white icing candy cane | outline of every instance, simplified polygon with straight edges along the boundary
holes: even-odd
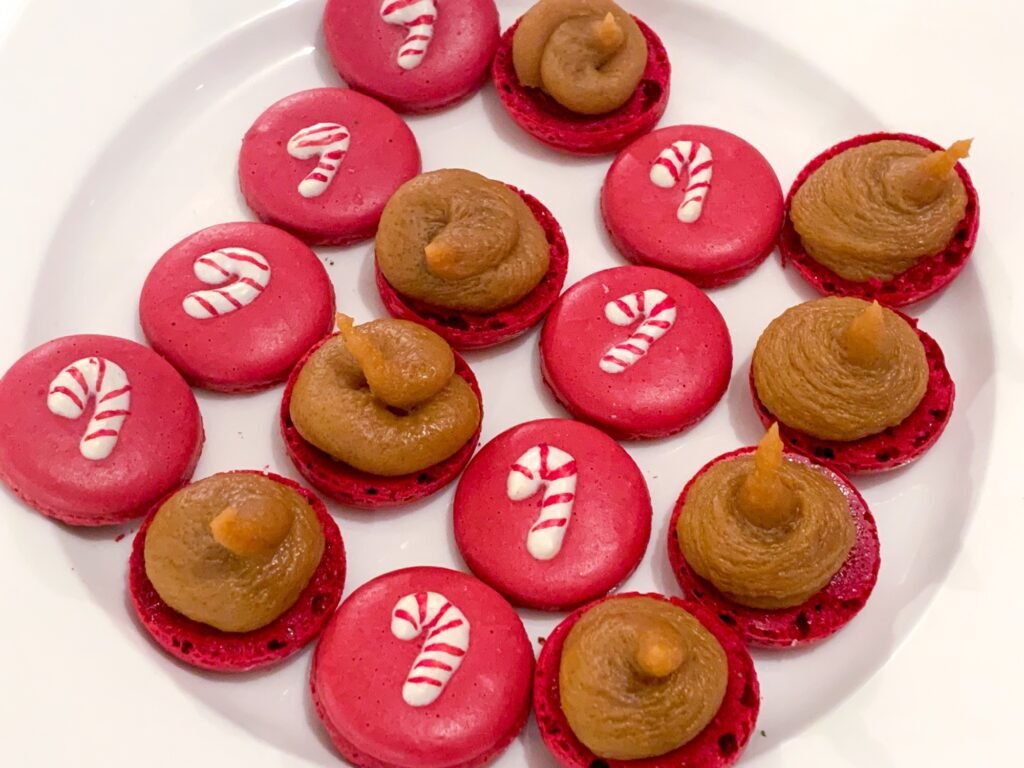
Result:
[[[298,186],[299,194],[306,198],[316,197],[324,193],[335,176],[349,148],[350,134],[346,127],[335,123],[318,123],[298,131],[289,141],[287,147],[289,155],[300,160],[306,160],[317,157],[319,162],[315,169],[306,176]]]
[[[676,185],[680,180],[684,171],[688,171],[688,180],[683,201],[676,214],[682,223],[694,223],[700,218],[706,196],[711,184],[713,168],[713,160],[711,151],[703,142],[679,141],[672,144],[659,155],[652,166],[650,173],[650,180],[659,187],[668,189]]]
[[[620,373],[629,368],[648,353],[652,345],[673,327],[677,316],[676,301],[660,290],[649,289],[624,296],[607,304],[605,308],[605,315],[609,322],[617,326],[630,326],[640,318],[644,321],[628,340],[612,347],[602,358],[599,364],[602,371],[612,374]]]
[[[219,285],[234,278],[238,279],[222,288],[192,292],[186,296],[182,303],[183,310],[190,316],[197,319],[206,319],[225,315],[247,306],[259,297],[270,281],[271,269],[266,259],[260,254],[244,248],[227,247],[199,256],[194,263],[193,270],[198,279],[209,285]]]
[[[403,70],[412,70],[419,66],[426,54],[434,34],[434,28],[438,13],[434,0],[383,0],[380,12],[381,17],[386,23],[406,27],[409,31],[398,53],[397,62]]]
[[[81,455],[89,460],[96,461],[106,459],[115,448],[121,428],[130,412],[130,385],[125,371],[118,365],[102,357],[93,357],[78,360],[58,374],[50,384],[47,400],[48,409],[54,414],[69,419],[78,419],[84,412],[90,398],[95,397],[94,411],[79,445]]]
[[[402,691],[404,701],[411,706],[418,707],[428,706],[438,698],[469,649],[470,625],[464,614],[441,594],[433,592],[419,592],[402,597],[396,604],[392,613],[391,631],[399,640],[410,641],[424,635],[422,646],[406,678]]]
[[[507,478],[507,496],[514,501],[522,501],[531,498],[544,486],[544,491],[540,514],[527,535],[527,550],[536,559],[544,561],[553,559],[560,552],[565,534],[572,514],[577,482],[577,467],[574,457],[559,448],[542,443],[527,450],[512,466]]]

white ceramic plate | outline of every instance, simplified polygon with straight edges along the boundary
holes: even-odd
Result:
[[[832,641],[804,652],[755,654],[763,692],[763,714],[742,765],[910,765],[980,764],[1008,753],[994,734],[1011,709],[1008,634],[1021,620],[997,608],[1018,605],[1008,558],[1023,542],[1020,521],[998,513],[1022,506],[1011,475],[1020,408],[995,387],[997,367],[1018,390],[1024,367],[1014,341],[1021,315],[1009,316],[1012,282],[1020,277],[1020,222],[1007,219],[1022,163],[1001,158],[1012,116],[973,102],[975,77],[944,60],[933,75],[911,66],[915,57],[954,43],[980,67],[999,62],[992,48],[1005,33],[978,18],[957,30],[917,32],[915,11],[868,2],[855,19],[806,3],[780,3],[788,17],[744,5],[635,0],[629,7],[663,35],[674,65],[673,97],[663,124],[701,122],[735,131],[763,150],[786,186],[806,160],[841,138],[879,128],[910,130],[944,141],[975,134],[978,153],[969,164],[982,195],[984,230],[973,263],[943,296],[910,309],[943,346],[959,391],[954,419],[937,447],[910,469],[859,483],[879,522],[883,559],[878,587],[861,616]],[[223,0],[205,3],[35,0],[0,58],[3,115],[4,304],[1,368],[31,346],[67,332],[105,332],[142,340],[136,318],[138,292],[150,266],[169,245],[202,226],[249,217],[235,185],[235,166],[241,134],[266,106],[293,91],[339,82],[322,50],[318,29],[322,1]],[[331,765],[337,762],[306,701],[309,651],[273,671],[234,678],[203,675],[170,661],[146,639],[125,605],[124,574],[133,528],[87,532],[66,530],[25,510],[7,493],[0,497],[0,616],[5,649],[0,686],[0,762],[10,765]],[[596,198],[608,159],[573,159],[544,150],[512,124],[489,88],[456,109],[409,121],[421,145],[425,168],[463,166],[520,186],[539,196],[562,222],[571,247],[569,284],[598,269],[623,263],[603,235]],[[760,437],[745,381],[753,342],[770,319],[813,293],[773,257],[744,282],[712,292],[732,331],[736,357],[731,390],[709,418],[680,437],[627,446],[648,478],[656,511],[653,537],[644,561],[624,589],[678,592],[663,551],[668,515],[681,486],[706,460]],[[380,573],[417,563],[462,567],[450,533],[451,490],[401,511],[366,515],[334,506],[350,555],[346,593]],[[196,477],[234,468],[267,468],[296,477],[277,434],[279,388],[256,396],[198,395],[209,436]],[[535,332],[499,349],[467,355],[484,388],[484,441],[520,421],[563,413],[539,384]],[[370,243],[320,251],[336,287],[339,307],[363,320],[383,313],[373,286]],[[532,722],[497,765],[552,766]],[[559,616],[522,612],[531,638],[547,635]],[[525,0],[501,1],[504,26],[526,8]],[[960,100],[943,98],[945,77]]]

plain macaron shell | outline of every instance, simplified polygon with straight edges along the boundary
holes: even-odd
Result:
[[[565,768],[726,768],[738,760],[753,734],[760,707],[760,689],[752,658],[740,638],[729,628],[701,605],[662,595],[631,593],[610,597],[579,609],[558,625],[545,641],[537,663],[534,691],[534,712],[544,743],[559,765]],[[568,633],[587,610],[605,600],[630,599],[639,595],[670,603],[692,614],[713,634],[723,648],[728,660],[728,681],[724,699],[715,717],[694,739],[675,750],[660,756],[634,760],[600,759],[576,738],[561,707],[559,676],[562,651]]]
[[[688,494],[697,478],[718,462],[753,454],[757,448],[751,447],[730,452],[709,462],[687,483],[676,504],[668,529],[668,557],[684,597],[699,602],[730,626],[751,646],[765,648],[789,648],[816,643],[832,635],[848,623],[863,609],[876,584],[880,565],[880,547],[876,523],[863,498],[848,479],[800,454],[787,453],[786,459],[809,466],[829,478],[846,498],[856,530],[856,539],[847,560],[823,590],[813,595],[800,605],[780,610],[755,609],[735,603],[694,571],[681,551],[677,533],[677,524]]]
[[[329,54],[335,68],[348,85],[380,100],[398,111],[417,113],[440,109],[455,103],[476,91],[486,79],[500,36],[498,11],[493,0],[461,0],[454,2],[435,1],[436,17],[426,54],[415,68],[407,70],[398,65],[399,52],[409,33],[409,27],[384,22],[381,11],[385,5],[400,5],[403,0],[383,4],[378,0],[328,0],[324,13],[323,28]]]
[[[80,335],[59,338],[35,348],[16,362],[0,381],[0,477],[23,501],[45,515],[72,525],[91,526],[114,524],[142,516],[155,501],[187,482],[196,468],[204,438],[201,415],[193,393],[177,371],[150,349],[123,338],[98,335]],[[130,411],[120,429],[115,447],[107,458],[96,461],[85,458],[78,448],[96,407],[96,397],[90,397],[81,416],[71,420],[50,412],[47,399],[53,380],[74,362],[93,357],[102,357],[124,369],[130,385]]]
[[[192,620],[176,611],[163,601],[146,573],[144,552],[147,531],[163,501],[155,506],[136,534],[129,563],[129,593],[139,621],[157,645],[170,655],[189,665],[214,672],[231,673],[245,672],[274,665],[295,654],[317,636],[332,615],[342,595],[346,572],[346,557],[340,530],[322,501],[297,483],[272,473],[240,470],[241,474],[258,474],[294,490],[313,508],[324,535],[324,550],[318,567],[294,604],[270,624],[250,632],[228,633]]]
[[[607,231],[619,251],[630,261],[676,272],[700,287],[715,287],[741,278],[758,266],[774,249],[783,221],[784,209],[782,191],[777,176],[764,156],[748,142],[726,131],[705,126],[685,125],[663,128],[640,138],[620,153],[607,174],[601,194],[601,207]],[[681,141],[703,144],[711,152],[712,176],[698,220],[686,224],[677,217],[691,177],[685,169],[676,185],[666,190],[651,181],[651,170],[662,153]]]
[[[243,222],[218,225],[196,232],[171,248],[154,266],[144,284],[140,300],[140,322],[149,344],[196,386],[227,392],[256,391],[284,380],[294,365],[314,343],[328,334],[333,329],[335,302],[333,287],[320,259],[302,242],[282,230],[261,223]],[[260,254],[269,266],[269,280],[261,292],[247,305],[217,317],[195,319],[183,309],[183,300],[194,291],[221,289],[235,281],[234,276],[215,286],[199,281],[194,272],[195,259],[223,248],[241,248]]]
[[[594,424],[618,439],[637,439],[661,437],[676,433],[703,418],[723,396],[729,384],[732,362],[732,347],[728,329],[719,310],[702,291],[675,274],[649,267],[627,266],[596,272],[566,290],[549,314],[540,339],[542,375],[555,396],[576,418]],[[627,342],[644,322],[639,318],[630,326],[616,326],[605,317],[606,304],[647,289],[661,290],[676,302],[677,316],[674,324],[635,364],[619,373],[605,373],[598,364],[613,347]]]
[[[651,533],[651,501],[643,475],[628,453],[602,431],[580,422],[561,419],[545,419],[518,425],[494,438],[475,456],[460,480],[454,502],[454,528],[457,545],[468,566],[480,578],[517,604],[544,610],[566,610],[602,596],[625,580],[642,559]],[[575,464],[576,487],[569,520],[559,552],[550,560],[539,560],[527,550],[527,536],[537,521],[547,494],[543,488],[528,500],[510,500],[506,487],[513,465],[529,450],[541,444],[569,453]]]
[[[350,89],[322,88],[298,92],[272,105],[256,120],[243,139],[238,168],[240,186],[247,203],[261,221],[283,228],[312,245],[343,245],[373,237],[386,202],[401,185],[421,172],[420,150],[410,129],[388,106]],[[298,192],[299,183],[318,166],[317,159],[299,160],[288,154],[288,143],[297,132],[320,123],[336,123],[348,129],[349,145],[332,180],[321,195],[307,198]]]
[[[521,730],[528,716],[534,663],[533,653],[523,625],[513,609],[497,592],[469,575],[441,568],[415,567],[385,574],[360,587],[343,603],[323,633],[315,651],[310,680],[312,697],[317,713],[342,756],[352,764],[366,768],[473,768],[485,764],[502,752]],[[437,592],[463,613],[470,624],[468,650],[435,701],[422,707],[410,706],[403,698],[403,685],[424,642],[422,635],[406,642],[391,634],[392,613],[400,598],[422,592]]]

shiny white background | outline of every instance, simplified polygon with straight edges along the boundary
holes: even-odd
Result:
[[[982,195],[983,234],[972,265],[944,298],[912,309],[944,344],[962,392],[953,425],[934,453],[903,474],[863,484],[884,535],[881,589],[857,623],[821,649],[791,657],[757,657],[766,682],[762,728],[741,764],[754,767],[1020,765],[1020,556],[1024,534],[1020,444],[1023,311],[1015,301],[1024,285],[1020,74],[1024,63],[1017,37],[1024,15],[1018,4],[866,0],[858,3],[633,0],[629,7],[680,46],[668,123],[701,120],[737,131],[763,148],[787,187],[801,164],[834,140],[875,127],[911,131],[945,141],[967,135],[978,139],[969,167]],[[204,3],[176,0],[0,3],[1,279],[0,369],[30,346],[62,332],[103,331],[138,338],[134,302],[142,277],[163,248],[199,226],[243,215],[231,175],[240,134],[262,106],[293,90],[336,81],[316,46],[316,1],[224,0]],[[113,543],[114,532],[74,535],[26,511],[7,494],[0,496],[0,613],[4,652],[0,666],[0,764],[17,766],[333,765],[336,760],[306,719],[305,654],[276,672],[242,681],[210,679],[172,665],[141,637],[122,601],[121,578],[131,539]],[[753,339],[769,317],[810,294],[773,259],[743,284],[715,293],[737,342],[734,388],[709,420],[679,439],[630,449],[647,472],[656,506],[654,536],[644,564],[628,587],[672,589],[664,564],[664,520],[675,493],[704,460],[757,436],[740,381]],[[554,159],[509,126],[486,93],[451,113],[413,121],[428,168],[464,157],[466,164],[526,186],[548,202],[565,226],[574,254],[570,280],[616,262],[596,228],[590,188],[566,189],[530,177]],[[456,565],[445,530],[450,492],[410,512],[370,518],[339,512],[353,560],[346,593],[379,572],[421,562]],[[272,466],[291,473],[270,422],[277,391],[249,399],[199,395],[210,434],[199,475],[237,466]],[[536,388],[531,336],[502,351],[471,356],[485,386],[485,438],[521,419],[559,412]],[[365,244],[345,252],[324,250],[341,302],[362,314],[380,311],[367,280]],[[500,765],[551,766],[531,727]],[[557,184],[599,181],[602,162],[567,159]],[[534,638],[554,622],[531,613],[526,620]],[[525,2],[499,0],[506,25]],[[111,285],[91,312],[86,290]]]

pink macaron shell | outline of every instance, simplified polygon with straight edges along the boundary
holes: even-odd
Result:
[[[874,474],[899,468],[915,461],[936,443],[951,419],[955,398],[955,386],[947,367],[941,347],[932,337],[920,329],[916,320],[893,309],[914,328],[923,345],[929,369],[929,379],[923,399],[911,414],[899,424],[880,433],[852,441],[824,440],[792,428],[779,421],[759,399],[751,366],[749,382],[754,405],[760,419],[766,427],[778,421],[780,435],[787,446],[829,466],[845,474]]]
[[[144,552],[147,530],[164,500],[155,506],[136,534],[129,565],[129,593],[139,621],[157,644],[170,655],[189,665],[214,672],[231,673],[247,672],[277,664],[296,653],[316,637],[332,615],[341,597],[346,573],[345,549],[340,531],[323,502],[297,483],[272,473],[241,470],[237,473],[262,475],[299,493],[313,508],[323,531],[325,544],[320,563],[306,587],[292,606],[270,624],[250,632],[228,633],[192,620],[176,611],[163,601],[146,573]]]
[[[577,155],[599,155],[617,151],[656,126],[667,108],[671,83],[671,68],[666,49],[657,34],[639,19],[635,19],[648,44],[648,61],[640,83],[630,100],[620,108],[606,115],[593,116],[576,114],[565,108],[538,88],[526,88],[521,85],[515,70],[512,52],[514,35],[520,21],[512,25],[502,36],[493,64],[493,79],[503,106],[513,120],[524,130],[542,143],[559,150]]]
[[[316,489],[333,500],[351,507],[369,511],[401,506],[433,495],[451,483],[469,462],[478,444],[481,430],[480,425],[464,446],[446,460],[418,472],[400,476],[384,477],[363,472],[339,461],[304,440],[291,420],[290,409],[291,395],[298,376],[306,360],[328,340],[324,339],[315,345],[295,367],[285,387],[279,418],[281,431],[287,453],[302,476]],[[455,374],[463,378],[470,386],[480,403],[482,417],[483,403],[478,381],[462,356],[455,352]]]
[[[488,314],[474,314],[427,304],[402,295],[387,280],[378,267],[376,271],[376,285],[383,304],[392,317],[420,323],[444,338],[456,349],[465,350],[488,348],[517,338],[542,320],[560,294],[567,274],[569,256],[567,243],[562,228],[546,206],[531,195],[516,188],[510,187],[521,196],[543,228],[550,248],[550,265],[547,273],[533,291],[514,305]]]
[[[75,526],[96,526],[120,523],[144,515],[151,504],[189,480],[196,466],[204,439],[201,415],[193,393],[177,371],[148,348],[123,338],[95,335],[59,337],[32,350],[15,363],[0,381],[0,477],[19,498],[45,515]],[[95,412],[96,397],[88,397],[83,414],[73,420],[50,412],[47,398],[55,378],[76,361],[96,357],[103,358],[124,369],[130,388],[130,405],[111,454],[97,461],[83,457],[79,445]]]
[[[508,603],[495,591],[467,574],[435,567],[415,567],[388,573],[363,585],[344,601],[322,635],[315,652],[310,678],[311,692],[316,711],[341,755],[352,764],[366,768],[472,768],[485,764],[501,753],[524,726],[529,710],[534,661],[532,649],[520,619]],[[465,655],[433,703],[413,707],[403,699],[403,685],[424,643],[422,635],[408,642],[392,634],[392,611],[404,596],[428,592],[439,593],[463,614],[469,624],[469,642]]]
[[[749,143],[726,131],[704,126],[684,125],[660,129],[635,141],[617,157],[606,176],[601,197],[601,208],[608,233],[618,249],[628,260],[676,272],[700,287],[717,287],[748,274],[773,251],[782,225],[784,210],[782,192],[778,179],[765,157]],[[677,218],[690,178],[685,169],[676,185],[666,190],[651,181],[651,171],[661,153],[682,140],[704,145],[711,152],[713,175],[704,197],[700,218],[687,224]]]
[[[264,224],[246,222],[217,225],[193,234],[170,249],[152,269],[144,285],[140,300],[140,322],[149,344],[196,386],[227,392],[255,391],[284,380],[298,359],[333,327],[335,302],[332,284],[319,258],[304,243],[283,231]],[[263,290],[248,305],[219,316],[196,319],[187,313],[182,302],[195,291],[221,290],[237,278],[226,276],[223,285],[208,285],[197,278],[193,270],[197,259],[218,250],[240,248],[260,254],[269,266],[269,278]]]
[[[421,172],[420,152],[414,136],[405,122],[386,105],[350,89],[321,88],[299,92],[274,104],[258,118],[243,139],[239,163],[239,181],[243,195],[253,212],[264,222],[286,229],[309,244],[339,245],[352,243],[373,237],[386,202],[401,185]],[[349,145],[334,177],[322,194],[306,199],[298,191],[299,183],[318,166],[317,159],[301,160],[290,156],[287,145],[296,132],[321,123],[336,123],[348,129]]]
[[[561,419],[547,419],[520,424],[494,438],[474,458],[460,480],[454,502],[454,529],[457,546],[471,571],[516,604],[551,611],[569,609],[608,593],[628,577],[644,555],[651,531],[651,501],[643,475],[631,457],[617,443],[598,429],[579,422]],[[527,550],[527,536],[537,521],[546,495],[543,488],[526,501],[510,500],[506,487],[513,466],[529,449],[546,444],[570,454],[575,462],[577,482],[569,520],[560,549],[554,558],[540,561]]]
[[[343,79],[353,88],[376,98],[401,112],[419,113],[432,111],[454,104],[477,90],[486,79],[500,36],[498,11],[493,0],[461,0],[456,3],[434,0],[432,4],[436,13],[431,39],[419,64],[408,71],[399,65],[399,54],[409,33],[408,27],[383,21],[382,12],[389,5],[426,5],[425,0],[394,0],[384,3],[373,0],[328,0],[324,13],[323,28],[331,61]]]
[[[886,282],[876,278],[861,283],[845,279],[811,257],[805,249],[788,214],[794,196],[810,175],[831,158],[849,149],[883,140],[895,140],[911,142],[934,151],[944,148],[930,140],[913,134],[879,132],[855,137],[835,145],[815,158],[801,171],[790,190],[786,203],[787,216],[779,243],[783,266],[791,264],[804,279],[823,295],[853,296],[869,300],[876,300],[890,307],[901,307],[915,303],[941,291],[957,277],[966,265],[976,243],[980,222],[980,206],[978,194],[965,167],[958,163],[956,169],[967,193],[967,205],[965,213],[950,242],[942,252],[926,258]]]
[[[566,618],[545,640],[537,664],[533,696],[534,712],[543,741],[559,765],[565,768],[727,768],[739,759],[753,734],[760,707],[760,688],[752,657],[740,638],[727,626],[699,604],[657,594],[630,593],[607,598],[579,609]],[[694,739],[673,751],[656,757],[632,760],[603,759],[598,757],[575,736],[561,707],[559,673],[564,643],[570,631],[588,609],[607,600],[627,599],[639,596],[651,598],[670,603],[692,614],[715,636],[725,652],[728,663],[728,681],[724,699],[715,717]]]
[[[788,453],[786,459],[807,465],[829,478],[845,496],[856,530],[856,539],[847,560],[825,588],[798,606],[777,610],[755,609],[735,603],[698,575],[686,560],[679,545],[677,523],[688,494],[697,478],[718,462],[753,454],[756,446],[737,450],[716,458],[703,467],[685,487],[676,504],[668,530],[668,555],[673,571],[685,597],[701,603],[737,632],[751,646],[765,648],[789,648],[813,644],[829,637],[846,625],[863,609],[876,584],[880,565],[880,547],[876,523],[863,498],[848,479],[800,454]]]
[[[732,362],[732,347],[728,329],[718,309],[703,292],[678,275],[650,267],[626,266],[594,273],[566,291],[549,314],[540,341],[542,375],[555,396],[575,418],[591,423],[619,439],[637,439],[661,437],[676,433],[703,418],[722,397],[728,386]],[[649,289],[660,289],[677,303],[677,318],[674,326],[651,346],[649,353],[621,373],[605,373],[598,365],[612,347],[627,342],[642,324],[641,320],[628,327],[613,325],[605,316],[606,305],[625,296]]]

